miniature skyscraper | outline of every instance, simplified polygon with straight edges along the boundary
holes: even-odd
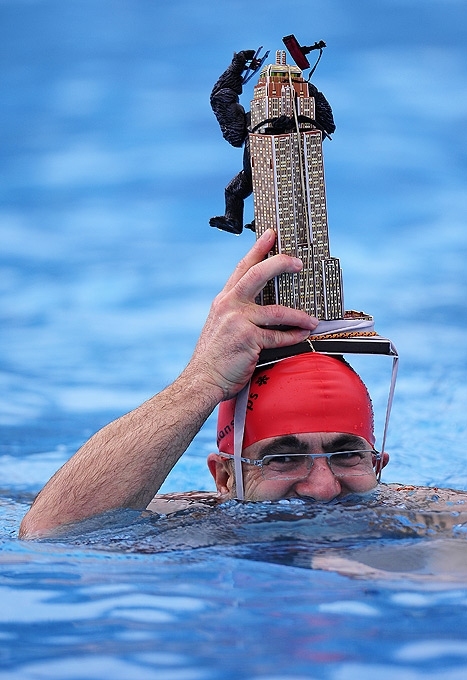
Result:
[[[309,93],[308,83],[304,80],[300,68],[286,64],[285,51],[279,50],[276,56],[276,63],[264,66],[254,90],[254,98],[251,103],[251,122],[250,147],[254,200],[255,228],[258,237],[270,226],[278,232],[276,251],[299,257],[304,263],[303,271],[296,275],[284,274],[270,282],[261,294],[263,304],[275,303],[302,309],[322,320],[344,319],[342,276],[339,260],[330,255],[322,147],[323,133],[312,124],[315,117],[315,100]],[[270,125],[272,120],[283,116],[292,121],[292,130],[278,135]]]

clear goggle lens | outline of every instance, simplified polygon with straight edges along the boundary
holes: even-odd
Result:
[[[308,475],[316,459],[326,458],[331,470],[336,477],[360,476],[374,473],[376,464],[382,455],[372,450],[355,450],[353,451],[338,452],[327,454],[291,454],[267,455],[262,459],[261,470],[264,479],[301,479]]]

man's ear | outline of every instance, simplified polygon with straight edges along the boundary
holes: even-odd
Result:
[[[229,460],[216,453],[212,453],[208,455],[207,464],[216,484],[217,491],[222,495],[230,494],[233,485],[232,468]]]
[[[373,459],[373,463],[375,472],[377,475],[381,473],[382,469],[389,463],[389,455],[387,452],[383,452],[381,458],[377,461],[376,462],[376,457],[374,454]]]

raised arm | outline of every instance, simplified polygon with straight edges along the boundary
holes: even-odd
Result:
[[[104,511],[121,507],[144,508],[158,490],[168,474],[218,403],[235,395],[250,378],[262,349],[290,345],[302,341],[318,322],[301,311],[279,306],[262,307],[254,303],[255,297],[269,279],[283,272],[298,272],[302,266],[299,260],[283,255],[264,259],[273,246],[275,237],[273,230],[267,230],[238,265],[222,291],[215,299],[189,364],[172,384],[134,410],[109,424],[92,436],[83,446],[50,480],[37,497],[21,524],[19,537],[28,538],[43,535],[64,524],[80,520]],[[290,326],[291,330],[274,330],[268,327],[279,325]]]

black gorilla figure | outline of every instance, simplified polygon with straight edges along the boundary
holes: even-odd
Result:
[[[214,85],[210,99],[211,106],[220,126],[224,138],[235,148],[244,145],[243,168],[230,182],[225,189],[225,215],[211,218],[209,222],[211,226],[235,234],[241,234],[243,227],[244,200],[253,192],[250,156],[249,138],[250,126],[250,112],[246,113],[238,98],[243,92],[243,73],[246,69],[257,70],[261,62],[255,59],[255,51],[249,50],[235,53],[231,63]],[[311,122],[327,136],[334,132],[335,128],[331,107],[322,93],[312,84],[308,83],[310,96],[315,98],[316,121],[301,116],[298,121],[303,120]],[[276,134],[295,130],[294,120],[281,115],[281,117],[267,121],[270,126],[267,133]],[[254,230],[254,222],[244,226]]]

